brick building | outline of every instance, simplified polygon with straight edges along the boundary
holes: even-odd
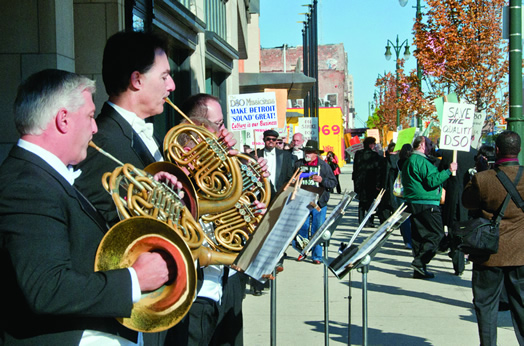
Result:
[[[353,128],[354,109],[352,76],[348,75],[347,53],[345,52],[343,44],[318,45],[318,66],[320,107],[341,107],[346,128]],[[303,46],[291,47],[285,45],[281,47],[271,48],[261,48],[260,59],[260,72],[301,72],[303,67],[302,58]],[[303,100],[289,100],[289,107],[303,107]]]

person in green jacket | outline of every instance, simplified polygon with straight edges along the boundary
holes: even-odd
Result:
[[[449,169],[440,172],[429,160],[427,156],[431,150],[432,144],[430,139],[421,135],[413,141],[413,153],[402,167],[402,180],[404,191],[404,198],[408,206],[408,210],[411,214],[412,243],[414,259],[411,266],[414,270],[413,278],[430,279],[435,275],[427,271],[426,266],[436,254],[440,242],[444,235],[440,206],[440,199],[442,192],[442,183],[448,179],[457,168],[457,162],[451,163]]]

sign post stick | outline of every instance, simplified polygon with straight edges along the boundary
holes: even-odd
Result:
[[[457,150],[453,150],[453,162],[456,163],[457,161]],[[452,176],[456,176],[456,171],[453,171],[452,174]]]
[[[258,159],[257,151],[256,140],[256,132],[254,128],[253,130],[253,134],[254,142],[253,140],[254,146],[254,148],[255,158]]]

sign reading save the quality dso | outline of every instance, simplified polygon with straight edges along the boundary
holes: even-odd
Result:
[[[472,127],[475,114],[475,109],[474,105],[467,104],[451,103],[445,102],[442,119],[441,133],[439,146],[441,149],[445,149],[461,151],[469,151],[471,145]]]
[[[266,92],[262,93],[256,93],[233,95],[228,96],[228,113],[232,131],[278,128],[277,108],[276,103],[276,97],[274,92]]]

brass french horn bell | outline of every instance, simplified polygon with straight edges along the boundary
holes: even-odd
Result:
[[[191,252],[185,241],[168,225],[158,220],[148,217],[139,216],[120,221],[107,232],[99,246],[95,260],[95,271],[105,271],[131,267],[141,253],[155,251],[162,251],[172,258],[176,267],[175,278],[170,282],[153,292],[143,294],[141,300],[133,305],[131,317],[116,319],[125,326],[133,330],[144,332],[157,332],[166,330],[177,324],[188,312],[195,297],[197,281],[196,273]]]

